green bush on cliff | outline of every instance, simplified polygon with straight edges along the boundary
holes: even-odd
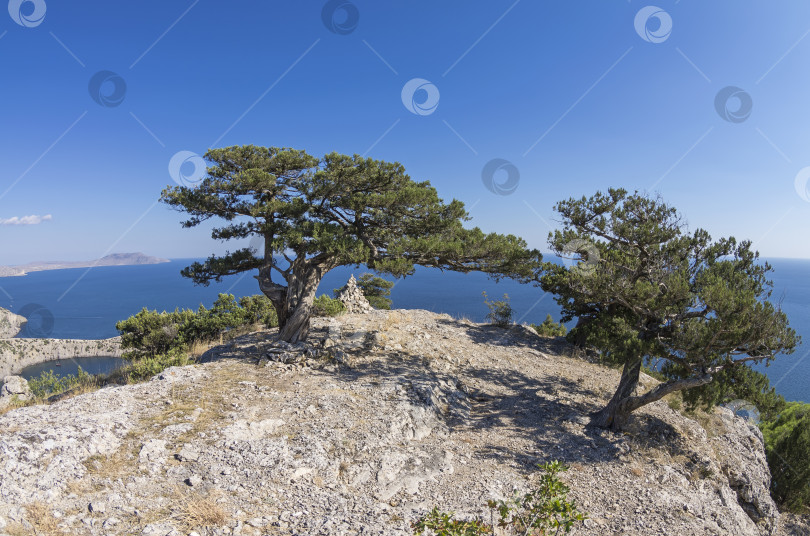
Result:
[[[493,324],[500,327],[507,327],[512,323],[513,315],[513,311],[508,294],[504,294],[502,300],[489,300],[487,293],[483,291],[484,302],[489,309],[489,313],[487,315],[487,319]]]
[[[130,366],[126,369],[125,373],[129,382],[134,382],[145,381],[166,369],[173,366],[184,366],[192,363],[193,360],[186,351],[180,348],[173,348],[165,353],[153,356],[146,357],[133,361]]]
[[[160,313],[143,308],[139,313],[117,323],[116,328],[121,335],[121,347],[126,350],[122,356],[127,359],[135,359],[165,355],[176,349],[186,350],[193,342],[215,340],[224,332],[241,327],[261,323],[268,327],[273,327],[277,325],[276,313],[269,299],[259,295],[240,298],[238,302],[232,294],[220,294],[210,310],[201,305],[196,312],[188,309]]]
[[[357,285],[360,289],[371,306],[377,309],[391,310],[392,300],[388,298],[395,283],[370,273],[364,273],[357,281]]]
[[[810,506],[810,404],[798,402],[789,402],[777,418],[760,424],[765,441],[767,458],[772,477],[771,492],[775,500],[784,508],[797,512],[806,511]]]
[[[44,371],[37,377],[28,380],[28,384],[32,394],[36,399],[41,399],[68,391],[76,387],[88,385],[92,384],[94,380],[92,375],[78,367],[77,374],[73,375],[57,376],[52,370]]]
[[[565,336],[567,332],[567,329],[565,325],[555,322],[554,321],[551,314],[548,314],[544,322],[538,325],[533,323],[531,326],[539,335],[546,337],[556,337]]]

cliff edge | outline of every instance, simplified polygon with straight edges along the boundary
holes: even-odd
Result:
[[[0,339],[7,338],[13,338],[19,333],[23,326],[28,320],[24,317],[2,308],[0,308]]]
[[[20,408],[0,417],[0,533],[45,533],[45,528],[76,534],[209,534],[412,535],[409,524],[435,506],[460,516],[485,515],[487,500],[505,498],[538,482],[537,464],[558,458],[571,468],[561,476],[572,488],[570,496],[589,517],[570,533],[585,535],[714,534],[748,536],[790,533],[768,495],[769,475],[758,430],[726,410],[717,410],[703,426],[659,402],[639,410],[625,434],[584,427],[582,417],[606,403],[618,380],[619,372],[574,356],[563,340],[543,339],[524,326],[506,330],[422,311],[377,311],[314,321],[309,345],[273,343],[272,332],[252,333],[209,351],[199,365],[168,369],[147,383],[104,389],[50,405]],[[656,381],[644,376],[645,389]]]

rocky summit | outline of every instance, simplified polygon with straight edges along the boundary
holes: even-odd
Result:
[[[252,333],[207,351],[199,365],[168,369],[147,383],[108,388],[48,405],[19,408],[0,417],[0,534],[278,535],[412,535],[410,524],[435,506],[464,518],[489,515],[485,503],[533,488],[540,476],[536,464],[559,459],[570,467],[561,477],[571,488],[570,497],[589,518],[573,527],[572,535],[769,535],[804,534],[807,526],[779,514],[768,493],[769,476],[759,430],[723,408],[696,422],[660,402],[638,410],[626,432],[619,434],[586,426],[587,415],[608,401],[620,374],[580,356],[561,339],[541,338],[525,325],[504,329],[426,312],[397,310],[344,315],[336,319],[314,319],[309,344],[274,343],[272,331]],[[644,376],[642,389],[656,384],[654,379]]]

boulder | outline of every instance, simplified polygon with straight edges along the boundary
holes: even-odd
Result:
[[[2,388],[0,388],[0,397],[7,397],[16,396],[21,400],[28,400],[31,396],[31,392],[27,380],[19,376],[15,376],[11,375],[4,378],[4,382]]]

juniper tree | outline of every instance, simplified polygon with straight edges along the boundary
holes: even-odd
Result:
[[[733,237],[714,241],[704,229],[689,232],[676,210],[657,199],[612,188],[607,194],[598,193],[591,197],[564,201],[555,205],[563,227],[548,236],[551,249],[560,256],[575,253],[588,261],[569,268],[548,262],[540,279],[542,288],[555,294],[562,311],[562,322],[579,319],[570,336],[598,349],[604,359],[624,365],[618,387],[607,406],[592,416],[592,425],[620,429],[632,411],[676,391],[703,386],[716,379],[735,377],[722,372],[755,362],[769,362],[780,353],[791,353],[799,340],[783,312],[769,301],[773,284],[766,278],[771,266],[761,262],[748,241],[737,242]],[[642,394],[636,392],[642,363],[662,362],[667,381]]]
[[[333,153],[318,159],[298,149],[239,146],[209,150],[205,156],[210,165],[203,180],[196,187],[176,186],[163,190],[161,201],[189,215],[183,226],[192,228],[212,218],[221,218],[226,224],[212,229],[212,238],[219,240],[243,239],[259,236],[264,248],[243,248],[190,265],[181,274],[202,285],[232,274],[255,270],[261,291],[272,301],[278,315],[280,339],[291,343],[307,338],[315,292],[325,273],[339,266],[365,264],[376,272],[397,277],[413,274],[415,264],[463,272],[482,271],[496,278],[511,277],[526,281],[534,277],[542,256],[535,250],[528,250],[524,241],[512,235],[486,234],[477,228],[465,229],[462,224],[470,218],[459,200],[444,203],[430,183],[411,180],[401,164]]]

